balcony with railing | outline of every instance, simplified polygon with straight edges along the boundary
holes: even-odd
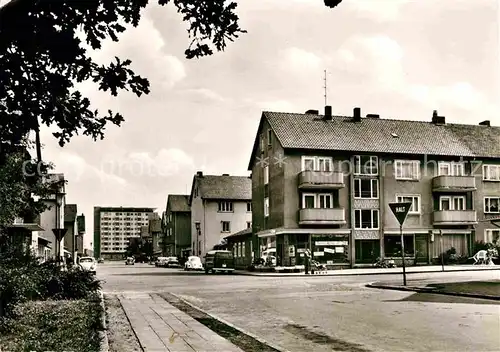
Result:
[[[304,209],[299,209],[299,225],[341,225],[346,223],[345,218],[345,209],[341,208],[308,208]]]
[[[477,214],[475,210],[444,210],[440,211],[433,211],[433,225],[468,225],[477,224]]]
[[[442,175],[433,178],[432,183],[433,191],[438,192],[463,192],[472,191],[476,190],[476,184],[474,176],[453,176]]]
[[[345,187],[344,179],[344,175],[342,172],[328,171],[309,171],[303,171],[299,173],[298,180],[298,187],[301,189],[337,189]]]

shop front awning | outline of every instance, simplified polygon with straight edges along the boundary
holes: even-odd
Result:
[[[17,223],[9,226],[10,229],[21,229],[33,232],[36,231],[44,231],[44,229],[39,225],[35,223]]]
[[[349,229],[316,229],[294,228],[289,229],[281,228],[277,228],[275,229],[265,230],[257,233],[257,236],[260,238],[272,237],[277,235],[288,234],[294,235],[297,234],[302,234],[323,235],[321,234],[328,235],[334,234],[343,235],[349,235],[352,231]]]

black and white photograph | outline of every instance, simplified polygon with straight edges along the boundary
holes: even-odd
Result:
[[[0,0],[0,352],[433,352],[500,351],[500,0]]]

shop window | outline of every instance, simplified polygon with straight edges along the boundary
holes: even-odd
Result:
[[[384,238],[384,248],[386,257],[401,257],[401,237],[398,235],[393,236],[387,235]],[[414,250],[415,252],[414,243],[414,235],[405,235],[404,238],[405,256],[409,257],[414,256]]]

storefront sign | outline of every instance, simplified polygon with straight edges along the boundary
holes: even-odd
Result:
[[[348,245],[348,241],[316,241],[315,244],[317,246],[341,246]]]
[[[336,247],[335,250],[336,253],[344,253],[344,247]]]
[[[297,251],[297,253],[304,253],[306,249],[304,248],[298,248]]]
[[[324,256],[324,252],[315,252],[312,254],[316,257],[320,256]]]
[[[327,253],[336,253],[335,249],[328,248],[324,248],[323,251]]]

